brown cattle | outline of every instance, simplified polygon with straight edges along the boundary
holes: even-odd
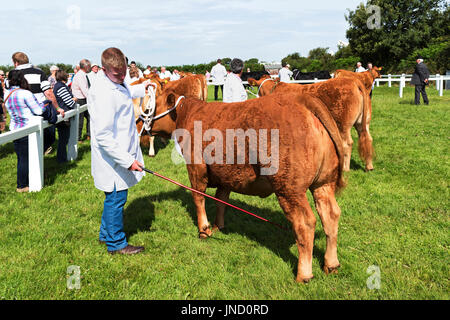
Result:
[[[344,186],[342,174],[343,164],[343,146],[339,131],[334,120],[326,107],[320,100],[308,95],[273,95],[237,103],[209,103],[193,98],[179,99],[178,95],[171,92],[165,92],[157,98],[156,115],[169,111],[168,115],[157,120],[152,127],[152,133],[168,137],[177,129],[176,137],[182,148],[192,188],[204,192],[208,187],[217,188],[216,197],[226,202],[231,192],[266,197],[274,192],[287,218],[292,224],[296,239],[299,255],[297,281],[306,282],[312,278],[312,256],[316,218],[308,202],[306,192],[310,188],[327,237],[327,246],[325,256],[324,269],[325,273],[335,272],[339,265],[337,254],[337,239],[340,210],[335,198],[335,192]],[[192,193],[196,208],[199,234],[201,238],[212,236],[212,232],[205,210],[205,200],[202,195]],[[213,232],[224,227],[225,206],[219,202]],[[258,152],[261,157],[252,162],[252,157]],[[251,142],[260,141],[259,149]],[[185,130],[181,136],[179,129]],[[189,151],[193,150],[193,157]]]
[[[351,78],[355,78],[359,80],[363,83],[367,91],[370,92],[373,84],[376,78],[381,78],[381,73],[382,67],[378,67],[374,66],[371,70],[368,70],[364,72],[354,72],[346,70],[340,69],[335,71],[334,78],[340,78],[344,77]]]
[[[207,92],[206,77],[202,75],[189,75],[179,80],[175,81],[168,82],[163,88],[164,91],[169,90],[174,91],[176,94],[185,96],[186,97],[194,97],[204,101],[208,100],[207,99]]]
[[[248,79],[250,85],[259,87],[258,92],[259,96],[264,96],[273,93],[282,93],[297,92],[303,94],[307,93],[318,97],[329,109],[339,128],[344,145],[345,153],[345,163],[344,170],[349,172],[353,140],[351,134],[351,128],[354,126],[358,133],[358,148],[360,157],[365,161],[365,167],[366,171],[374,170],[372,160],[374,152],[369,128],[371,117],[371,101],[363,85],[359,80],[346,78],[330,79],[326,81],[313,84],[303,85],[292,83],[286,83],[274,81],[269,78],[265,78],[260,80]]]

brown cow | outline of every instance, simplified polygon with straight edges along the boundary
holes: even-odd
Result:
[[[334,76],[334,78],[342,78],[340,77],[354,78],[358,79],[363,83],[367,91],[370,92],[372,88],[372,86],[376,78],[381,78],[381,73],[382,67],[378,67],[374,66],[371,70],[368,70],[364,72],[356,72],[340,69],[336,70]]]
[[[168,82],[168,83],[164,85],[163,89],[164,91],[169,90],[173,91],[179,95],[182,95],[186,97],[195,97],[203,101],[207,101],[207,90],[206,77],[203,75],[191,75],[181,78],[180,80]]]
[[[365,162],[365,167],[366,171],[374,170],[372,160],[374,152],[369,128],[371,117],[371,101],[363,85],[359,80],[346,78],[332,79],[314,84],[302,85],[291,83],[284,83],[275,81],[265,77],[259,80],[247,79],[250,85],[259,87],[258,91],[259,97],[273,93],[287,93],[292,91],[311,94],[319,98],[329,109],[339,128],[344,145],[345,153],[345,161],[344,170],[349,172],[353,140],[351,134],[351,128],[354,126],[358,133],[358,148],[360,156]]]
[[[216,197],[226,202],[231,192],[266,197],[274,192],[287,218],[292,224],[296,239],[299,255],[297,281],[306,282],[312,278],[312,256],[316,218],[308,202],[306,191],[310,189],[314,197],[316,208],[323,224],[327,239],[324,267],[325,273],[336,272],[339,265],[337,254],[337,238],[340,209],[335,198],[335,192],[344,186],[342,174],[343,164],[343,147],[341,138],[335,122],[328,110],[320,100],[308,95],[273,95],[238,103],[209,103],[193,98],[179,99],[178,95],[170,92],[165,92],[157,98],[156,109],[157,116],[169,110],[168,115],[157,120],[152,127],[152,133],[168,137],[176,130],[177,141],[181,144],[191,184],[194,189],[204,192],[209,187],[217,188]],[[202,239],[208,237],[212,234],[205,210],[205,198],[194,192],[193,197],[197,212],[199,234]],[[224,227],[225,205],[218,203],[214,232]],[[257,149],[252,143],[251,132],[256,135],[253,141],[260,141],[259,151],[260,157],[252,163],[251,159]],[[248,135],[239,143],[238,130]],[[218,142],[227,135],[227,146]],[[267,154],[272,159],[278,159],[275,163],[266,161]],[[193,157],[189,157],[189,149],[194,151]],[[268,147],[269,153],[262,150],[262,146]],[[184,135],[179,135],[179,129],[184,129]],[[213,143],[207,143],[214,136]]]

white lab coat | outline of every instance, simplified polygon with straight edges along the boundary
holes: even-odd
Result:
[[[358,72],[363,72],[368,71],[363,67],[361,66],[357,68],[356,67],[355,72],[360,73]]]
[[[210,74],[215,85],[222,85],[224,84],[225,78],[227,75],[228,74],[225,67],[221,64],[217,64],[211,69],[211,73]]]
[[[293,72],[287,68],[285,67],[284,67],[279,70],[279,76],[280,82],[289,82],[290,80],[290,78],[293,74]]]
[[[128,169],[136,159],[143,164],[143,158],[136,126],[132,99],[145,96],[145,89],[144,85],[129,86],[128,83],[124,86],[114,83],[102,73],[98,75],[95,82],[88,92],[88,110],[90,115],[91,141],[91,172],[94,179],[95,187],[105,192],[112,192],[115,186],[117,191],[125,190],[137,184],[143,178],[144,172],[129,171]]]
[[[223,92],[223,102],[231,103],[232,102],[241,102],[247,100],[247,94],[241,79],[238,74],[230,73],[225,80]]]

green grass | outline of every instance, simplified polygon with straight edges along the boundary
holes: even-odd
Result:
[[[374,172],[365,173],[355,147],[352,158],[352,170],[348,175],[348,186],[337,199],[342,211],[339,230],[338,251],[341,267],[338,275],[327,276],[321,271],[326,240],[319,218],[317,223],[313,262],[314,279],[308,285],[296,284],[295,277],[298,253],[292,233],[281,230],[232,209],[227,210],[226,221],[227,231],[205,241],[198,240],[195,210],[190,193],[156,177],[147,175],[138,185],[130,189],[125,212],[125,230],[131,244],[146,246],[145,253],[134,256],[110,256],[97,241],[104,196],[102,192],[95,189],[90,172],[90,148],[88,144],[81,145],[78,160],[65,166],[58,166],[55,152],[45,157],[45,187],[40,193],[20,194],[15,193],[16,171],[16,156],[11,143],[0,147],[0,299],[295,299],[449,299],[449,122],[450,93],[440,98],[434,88],[428,89],[431,102],[429,107],[412,105],[413,89],[406,87],[403,100],[398,97],[398,88],[379,87],[374,90],[371,130],[377,155]],[[289,226],[274,196],[264,199],[232,194],[232,203],[285,226]],[[145,158],[146,167],[190,186],[185,167],[171,163],[172,141],[167,147],[159,141],[157,158]],[[81,266],[81,290],[67,290],[67,268],[72,265]],[[379,266],[381,274],[381,289],[369,290],[365,282],[371,276],[365,271],[372,265]],[[209,198],[206,202],[209,221],[214,222],[215,204]],[[210,87],[210,99],[214,95]]]

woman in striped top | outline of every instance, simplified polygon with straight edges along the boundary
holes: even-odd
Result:
[[[12,131],[19,129],[26,126],[32,116],[43,114],[44,103],[40,103],[29,89],[29,85],[22,72],[15,70],[11,70],[8,76],[10,87],[10,91],[5,100],[5,105],[10,115],[11,120],[9,128]],[[17,192],[29,192],[29,179],[28,140],[28,136],[24,137],[13,141],[18,160],[17,167]]]
[[[66,84],[68,80],[68,74],[62,70],[58,70],[55,75],[56,81],[53,91],[59,106],[66,112],[74,108],[75,104],[75,99]],[[57,160],[60,164],[68,161],[67,156],[67,147],[69,139],[70,133],[70,122],[68,119],[57,124],[58,134]]]

